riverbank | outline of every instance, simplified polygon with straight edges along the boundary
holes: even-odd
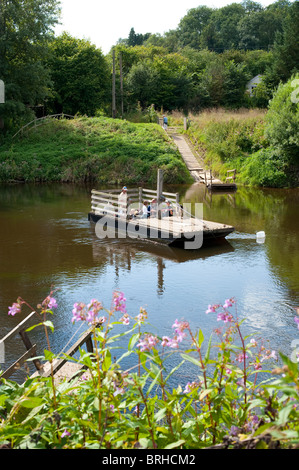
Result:
[[[109,118],[95,118],[79,117],[72,120],[50,120],[38,127],[29,129],[13,139],[8,137],[1,145],[0,162],[0,182],[70,182],[74,183],[93,182],[103,184],[120,184],[155,183],[158,168],[164,169],[164,183],[191,183],[192,179],[175,145],[168,137],[163,129],[156,124],[137,124]]]
[[[227,170],[237,169],[238,183],[253,186],[278,188],[299,186],[299,166],[297,161],[290,162],[275,148],[271,146],[265,135],[265,124],[266,110],[255,109],[251,110],[227,111],[219,109],[201,113],[195,116],[190,115],[190,124],[187,133],[198,154],[202,157],[206,169],[211,169],[214,176],[224,181],[227,175]]]

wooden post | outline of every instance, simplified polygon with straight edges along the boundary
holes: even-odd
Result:
[[[162,199],[161,201],[161,197],[163,192],[163,170],[159,169],[158,171],[157,182],[157,201],[158,209]],[[161,212],[162,211],[158,210],[158,219],[161,219]]]
[[[36,351],[35,351],[33,346],[25,330],[24,329],[19,332],[19,333],[27,350],[27,351],[32,350],[33,350],[31,357],[35,357],[33,356],[36,355]],[[36,358],[33,362],[37,370],[39,370],[43,367],[42,366],[41,362],[37,359]]]
[[[211,189],[212,187],[212,172],[210,168],[210,179]]]
[[[143,192],[142,187],[139,187],[139,209],[141,212],[143,203],[142,192]]]
[[[116,102],[115,79],[115,51],[113,48],[113,71],[112,88],[112,117],[115,118],[116,118]]]
[[[177,211],[176,211],[178,216],[182,217],[182,213],[180,205],[180,198],[179,193],[176,193],[176,203]]]

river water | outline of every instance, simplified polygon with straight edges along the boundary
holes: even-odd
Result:
[[[176,318],[188,320],[195,331],[201,328],[207,340],[217,323],[216,317],[205,313],[209,304],[222,303],[228,298],[235,297],[239,317],[244,319],[243,329],[247,333],[254,333],[270,341],[271,348],[289,355],[292,351],[292,341],[299,339],[299,332],[294,321],[295,307],[299,306],[299,189],[276,190],[239,187],[237,193],[211,195],[202,185],[171,187],[166,190],[180,193],[181,202],[202,202],[205,219],[232,225],[236,228],[224,245],[204,248],[197,251],[173,249],[150,242],[131,240],[100,240],[96,237],[94,227],[87,219],[90,206],[90,187],[69,185],[1,185],[0,193],[0,337],[4,336],[30,312],[29,307],[15,317],[8,316],[8,307],[20,296],[34,307],[47,296],[52,286],[58,289],[55,296],[59,305],[52,320],[56,331],[50,335],[51,347],[54,352],[60,352],[72,337],[76,335],[78,326],[71,323],[73,304],[78,301],[87,302],[96,297],[109,309],[113,290],[118,289],[126,294],[128,312],[134,315],[139,314],[139,306],[146,307],[153,333],[172,336],[171,327]],[[17,336],[5,349],[5,366],[24,352],[24,346]],[[31,334],[38,345],[40,354],[47,347],[43,332],[35,329]],[[256,236],[257,231],[266,231],[265,243],[257,243]],[[185,368],[185,381],[191,380]]]

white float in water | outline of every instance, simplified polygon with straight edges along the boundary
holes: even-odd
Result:
[[[260,243],[261,244],[265,242],[265,238],[266,236],[264,231],[259,231],[261,232],[257,232],[256,235],[256,239],[257,243]]]

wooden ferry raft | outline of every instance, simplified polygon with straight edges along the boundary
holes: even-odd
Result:
[[[127,190],[127,206],[125,212],[119,203],[119,190],[105,191],[92,190],[91,197],[91,210],[88,215],[89,221],[96,223],[101,220],[106,223],[107,231],[110,231],[110,238],[113,238],[115,230],[115,238],[121,238],[130,237],[155,241],[173,246],[184,246],[187,241],[191,242],[202,237],[202,243],[221,240],[234,231],[234,227],[224,224],[199,219],[189,214],[182,207],[179,202],[179,195],[177,194],[140,188]],[[165,217],[158,211],[155,217],[142,218],[137,215],[132,217],[132,213],[140,211],[145,200],[150,202],[154,199],[160,202],[159,208],[163,206],[163,202],[170,201],[173,212],[173,216],[169,217]]]

